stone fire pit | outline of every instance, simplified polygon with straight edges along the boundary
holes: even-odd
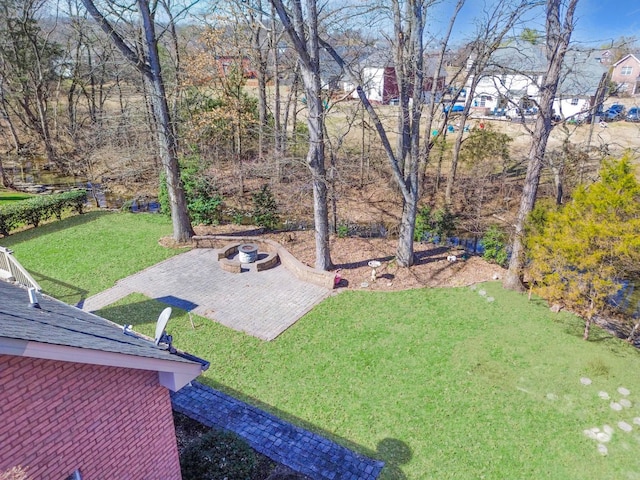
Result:
[[[258,255],[258,245],[254,244],[241,244],[238,248],[238,261],[242,264],[250,263],[254,263],[257,259]]]
[[[276,266],[279,261],[279,256],[275,249],[268,249],[260,254],[259,251],[259,245],[254,243],[232,243],[227,245],[218,251],[218,260],[223,270],[233,273],[242,273],[244,264],[245,270],[254,269],[259,272]]]

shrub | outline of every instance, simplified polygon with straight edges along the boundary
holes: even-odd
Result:
[[[183,452],[180,459],[182,478],[192,480],[224,480],[228,479],[243,480],[250,480],[256,463],[255,454],[248,444],[232,433],[220,431],[212,429],[197,441],[187,447]]]
[[[432,213],[431,207],[425,206],[417,212],[414,233],[414,240],[419,241],[426,240],[427,236],[439,238],[441,242],[455,231],[455,217],[447,208],[439,209]]]
[[[343,222],[337,225],[336,231],[338,238],[346,238],[349,234],[349,228],[348,224]]]
[[[35,196],[0,208],[0,233],[6,236],[20,224],[25,224],[37,227],[43,222],[54,216],[60,221],[63,211],[70,208],[81,214],[86,197],[86,191],[82,190],[76,190],[59,194]]]
[[[455,215],[452,213],[446,207],[436,211],[433,216],[431,223],[432,228],[431,233],[443,239],[452,234],[456,228]]]
[[[252,194],[253,208],[252,216],[254,220],[254,224],[257,226],[266,228],[268,230],[274,230],[277,226],[279,221],[277,204],[273,195],[268,185],[264,184],[259,191]]]
[[[72,208],[76,213],[81,214],[83,213],[84,205],[87,199],[87,192],[84,190],[74,190],[61,194],[61,198],[63,198],[66,206]]]
[[[610,298],[620,291],[620,281],[635,280],[640,269],[640,187],[633,164],[627,156],[619,160],[610,159],[603,162],[599,181],[580,186],[574,191],[572,201],[560,207],[547,211],[539,226],[530,229],[526,244],[528,248],[529,271],[539,293],[551,302],[560,302],[583,316],[585,320],[584,340],[588,340],[592,318],[609,308]]]
[[[198,157],[192,156],[180,160],[180,175],[184,190],[189,215],[192,223],[210,225],[219,223],[222,215],[223,198],[218,192],[213,177],[206,172]],[[164,172],[161,176],[158,196],[162,214],[171,215],[168,191],[166,183],[166,177]]]
[[[16,202],[11,204],[7,205],[0,208],[0,233],[4,236],[8,236],[12,230],[16,228],[20,222],[18,214],[19,207]]]
[[[507,236],[503,230],[496,225],[491,225],[484,234],[482,241],[484,248],[483,259],[497,263],[498,265],[505,266],[507,262],[508,256],[507,250],[506,248]]]
[[[420,208],[416,216],[416,219],[414,233],[414,241],[421,241],[425,240],[425,236],[431,229],[430,223],[431,221],[431,211],[430,207],[427,206]]]

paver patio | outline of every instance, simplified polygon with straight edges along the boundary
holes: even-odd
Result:
[[[259,272],[251,270],[237,274],[223,271],[217,261],[216,249],[198,248],[173,257],[117,282],[114,287],[86,299],[80,307],[86,311],[96,311],[132,293],[136,292],[213,320],[226,326],[264,340],[273,340],[333,291],[324,287],[301,281],[281,265],[271,269]]]

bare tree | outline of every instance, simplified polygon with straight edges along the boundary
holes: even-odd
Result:
[[[314,213],[316,256],[315,267],[326,271],[332,267],[329,244],[330,231],[328,218],[327,185],[325,161],[324,114],[321,91],[320,64],[320,45],[318,13],[316,0],[305,0],[303,8],[302,0],[292,0],[290,12],[285,6],[282,0],[270,0],[298,56],[308,112],[307,123],[309,130],[309,149],[307,155],[307,165],[311,172],[314,202]]]
[[[467,83],[466,94],[467,101],[459,119],[459,130],[454,143],[451,165],[447,181],[445,196],[445,203],[451,206],[453,189],[464,131],[464,127],[468,119],[471,108],[471,103],[483,73],[487,67],[493,54],[501,45],[505,36],[510,32],[524,11],[529,8],[532,2],[524,0],[514,6],[510,0],[500,0],[486,14],[486,18],[471,46],[471,63],[468,68],[465,83]]]
[[[528,157],[528,165],[519,209],[516,221],[509,268],[504,280],[504,287],[515,290],[523,290],[521,276],[524,264],[523,240],[525,223],[527,217],[532,210],[535,204],[547,143],[552,127],[553,103],[560,79],[561,70],[574,27],[574,15],[579,0],[546,0],[546,47],[547,69],[541,84],[539,106],[539,112],[536,122]]]
[[[56,62],[61,55],[60,46],[48,38],[50,32],[44,32],[37,22],[39,14],[45,3],[38,0],[1,0],[0,5],[0,35],[3,39],[0,43],[0,75],[2,82],[4,109],[27,129],[35,133],[43,145],[48,162],[53,164],[58,161],[50,128],[50,116],[49,99],[56,76]]]
[[[392,0],[390,8],[394,33],[393,42],[394,64],[399,92],[398,139],[396,151],[392,148],[387,131],[364,91],[362,79],[354,73],[332,46],[324,41],[323,45],[339,65],[348,72],[357,93],[372,121],[380,138],[395,180],[402,195],[402,213],[396,258],[399,266],[410,267],[414,262],[414,234],[418,203],[421,197],[420,180],[420,173],[427,161],[432,148],[436,139],[429,139],[438,106],[436,99],[438,91],[445,87],[439,79],[444,56],[455,21],[465,0],[458,0],[451,18],[446,32],[440,44],[441,48],[429,82],[425,82],[425,54],[424,37],[426,10],[435,2],[424,0]],[[426,106],[426,115],[424,126],[426,139],[422,148],[420,141],[423,113]],[[425,99],[425,83],[428,88],[430,82],[429,97]]]
[[[147,0],[137,0],[138,12],[142,21],[146,51],[144,57],[129,46],[125,40],[115,29],[103,13],[98,10],[93,0],[82,0],[90,14],[121,52],[136,68],[143,76],[150,89],[156,130],[158,151],[164,167],[169,197],[173,227],[173,238],[180,242],[190,239],[193,233],[188,214],[185,195],[180,178],[176,138],[169,111],[158,51],[158,38],[156,34],[154,14]]]
[[[267,15],[263,9],[263,0],[241,0],[229,14],[243,22],[242,26],[247,30],[247,43],[251,46],[246,50],[256,75],[257,84],[259,124],[258,129],[258,156],[262,159],[266,144],[266,131],[268,120],[267,88],[268,76],[270,37],[276,32],[273,25],[267,25]]]

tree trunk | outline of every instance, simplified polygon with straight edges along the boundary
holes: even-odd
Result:
[[[527,171],[519,209],[516,220],[514,237],[512,245],[512,252],[507,273],[503,283],[504,287],[512,290],[523,291],[524,287],[521,278],[525,260],[523,243],[524,239],[525,222],[535,204],[547,142],[552,128],[552,118],[553,102],[560,79],[561,69],[573,29],[573,17],[578,0],[570,0],[565,13],[564,25],[560,21],[560,14],[563,0],[547,0],[546,13],[546,31],[547,71],[542,82],[538,117],[536,123],[529,152]]]
[[[14,149],[18,155],[21,147],[21,144],[18,132],[9,113],[6,101],[2,92],[2,88],[0,86],[0,112],[3,116],[7,123],[11,135],[11,139]]]
[[[162,78],[160,62],[157,46],[157,39],[147,0],[138,0],[139,9],[142,17],[149,60],[149,82],[152,88],[151,95],[152,104],[157,124],[157,137],[159,152],[165,171],[170,203],[173,228],[173,238],[178,242],[187,242],[194,234],[187,211],[186,200],[180,177],[177,153],[177,147],[168,108],[167,99]]]
[[[591,144],[595,122],[595,115],[599,110],[605,97],[609,81],[609,72],[605,72],[602,76],[598,86],[594,100],[589,111],[590,118],[590,122],[586,144],[587,151]],[[580,182],[583,182],[583,172],[581,168],[580,173]]]
[[[4,168],[2,163],[2,159],[0,157],[0,181],[3,187],[8,188],[13,188],[13,184],[9,179]]]
[[[280,61],[280,57],[278,49],[278,44],[279,36],[274,25],[271,30],[271,34],[269,38],[271,52],[273,56],[273,71],[272,75],[273,79],[274,99],[273,109],[274,123],[274,159],[276,163],[276,169],[277,181],[280,182],[282,175],[280,164],[285,154],[286,120],[283,129],[281,106]],[[275,17],[275,10],[272,5],[271,10],[272,17]]]
[[[310,170],[314,197],[314,215],[316,250],[316,268],[323,270],[329,270],[332,266],[329,247],[329,238],[330,232],[328,219],[326,174],[324,146],[324,119],[321,95],[319,71],[313,72],[302,67],[302,75],[307,101],[308,110],[309,148],[307,155],[307,164]]]
[[[556,205],[562,205],[564,192],[563,185],[563,181],[561,169],[559,166],[552,166],[551,168],[553,173],[555,189],[556,197]]]
[[[417,211],[417,204],[413,199],[409,198],[408,200],[403,201],[402,215],[397,249],[396,254],[398,264],[404,266],[410,266],[414,264],[414,240],[415,222]]]
[[[521,274],[524,263],[524,248],[523,244],[525,224],[527,217],[534,207],[548,138],[551,128],[550,107],[547,114],[540,113],[537,119],[529,155],[529,161],[515,227],[515,235],[512,246],[512,251],[508,270],[503,283],[505,288],[524,292],[524,286],[521,279]],[[553,101],[553,95],[546,103],[542,100],[541,105],[551,105]],[[548,95],[548,91],[544,91],[543,96]]]
[[[587,341],[589,337],[590,332],[590,328],[592,320],[591,316],[588,316],[585,320],[585,326],[583,336],[583,340]]]
[[[253,17],[254,13],[252,10],[250,17],[252,32],[252,44],[256,67],[258,88],[258,112],[259,116],[258,137],[258,157],[262,159],[265,149],[265,132],[268,124],[267,105],[267,74],[268,60],[267,62],[268,50],[265,54],[264,41],[264,31],[262,25],[262,18],[258,18],[257,22]],[[258,7],[258,12],[262,12],[262,3],[260,0],[257,5]]]
[[[317,269],[328,270],[332,267],[329,246],[329,227],[325,160],[324,141],[324,113],[321,95],[320,58],[317,5],[315,0],[306,0],[304,10],[300,0],[293,0],[290,15],[281,0],[270,0],[276,10],[295,49],[298,56],[307,103],[308,112],[307,123],[309,131],[309,147],[307,155],[307,164],[311,174],[314,202],[314,215],[316,250],[316,260],[315,265]]]

